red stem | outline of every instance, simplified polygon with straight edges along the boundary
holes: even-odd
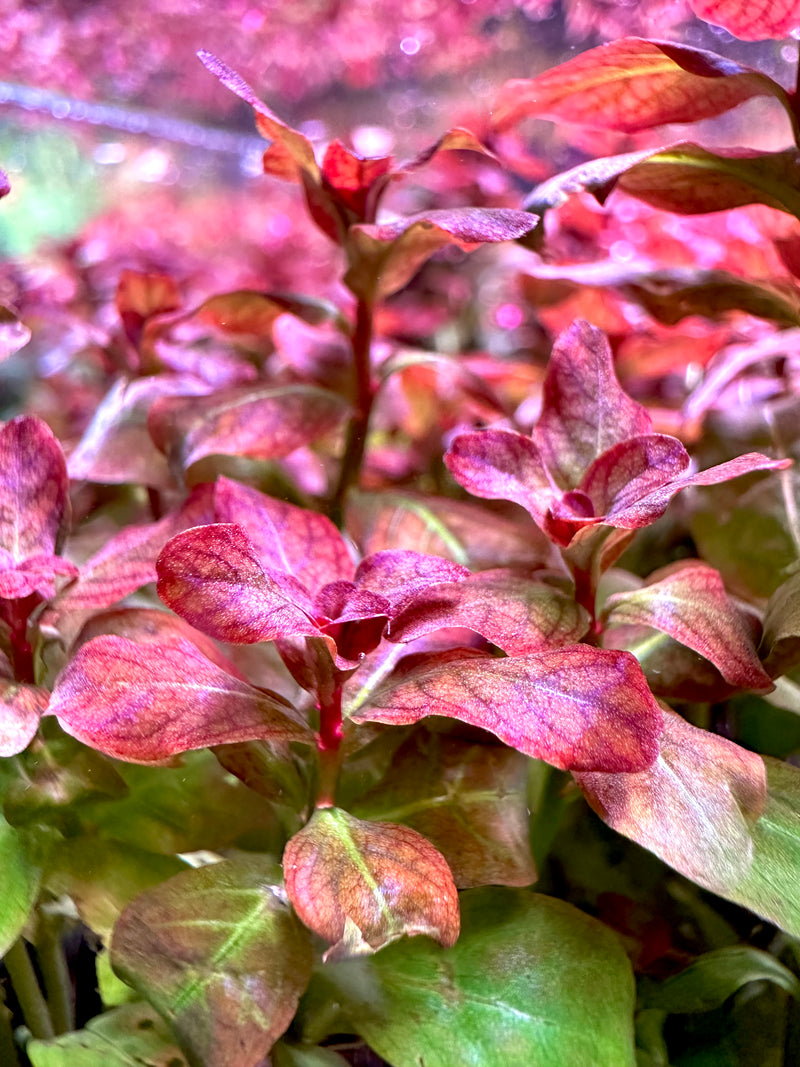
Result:
[[[320,725],[318,738],[319,776],[316,803],[317,808],[335,806],[335,792],[341,761],[340,749],[342,738],[342,686],[337,683],[327,699],[321,700],[319,705]]]
[[[31,613],[38,603],[38,597],[34,594],[28,597],[8,603],[7,615],[11,628],[10,638],[11,652],[15,680],[22,683],[35,684],[34,650],[28,638],[28,621]]]
[[[345,500],[350,487],[357,483],[361,471],[374,395],[371,376],[371,345],[373,328],[374,306],[370,301],[360,297],[356,310],[356,320],[352,341],[354,381],[354,402],[355,410],[348,426],[346,443],[341,466],[339,480],[331,502],[330,513],[333,520],[341,527]]]

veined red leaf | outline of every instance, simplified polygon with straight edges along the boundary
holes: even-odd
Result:
[[[358,722],[372,721],[400,725],[415,723],[432,714],[453,718],[490,731],[511,747],[563,769],[602,769],[624,771],[646,768],[656,758],[663,714],[650,692],[638,663],[629,653],[599,650],[585,645],[574,646],[506,659],[473,659],[435,664],[426,663],[387,680],[370,694],[369,703],[351,717]]]
[[[148,416],[152,408],[161,397],[197,397],[209,393],[209,386],[190,377],[161,375],[130,381],[122,378],[114,384],[101,402],[78,444],[69,457],[68,466],[70,477],[75,480],[84,479],[107,484],[138,483],[157,489],[174,488],[175,482],[163,454],[155,446],[148,430]]]
[[[81,647],[57,678],[50,708],[66,732],[104,754],[134,763],[160,763],[176,754],[209,746],[257,739],[311,740],[311,732],[289,703],[277,694],[255,688],[217,667],[183,637],[169,642],[138,644],[118,636],[101,636]]]
[[[14,563],[22,563],[32,557],[51,556],[57,552],[70,519],[67,470],[61,446],[47,425],[40,419],[33,416],[18,416],[0,427],[0,546]]]
[[[530,513],[539,526],[543,526],[548,509],[559,494],[546,469],[539,449],[530,437],[513,431],[501,430],[485,430],[458,435],[454,438],[444,458],[446,465],[457,482],[473,495],[489,499],[509,500],[518,503]]]
[[[766,75],[710,52],[673,43],[628,37],[594,48],[532,79],[515,79],[505,83],[493,111],[493,124],[502,131],[527,118],[534,117],[632,133],[669,123],[693,122],[719,115],[756,96],[772,96],[790,110],[784,89]]]
[[[214,490],[215,518],[217,522],[238,523],[246,532],[260,561],[268,568],[285,571],[294,575],[311,593],[332,582],[352,579],[355,568],[347,545],[335,525],[324,515],[268,496],[223,476],[217,479]]]
[[[409,642],[443,627],[466,627],[487,638],[512,657],[579,642],[589,628],[589,616],[570,596],[526,572],[507,569],[498,569],[480,572],[455,583],[433,585],[416,596],[392,621],[387,637],[392,642]]]
[[[25,749],[36,734],[41,716],[48,707],[49,693],[41,687],[16,682],[6,678],[0,678],[0,757],[8,757],[17,755]]]
[[[390,823],[373,823],[358,819],[340,808],[318,809],[308,824],[287,843],[282,862],[287,892],[300,918],[308,927],[334,945],[325,957],[339,959],[371,953],[404,935],[426,935],[449,947],[456,942],[460,928],[457,890],[445,858],[422,835],[408,827]]]
[[[266,572],[244,530],[236,524],[217,523],[193,528],[176,535],[165,546],[156,563],[158,576],[157,591],[164,602],[193,626],[212,637],[233,643],[253,643],[287,636],[319,634],[319,629],[309,616],[312,610],[311,600],[305,588],[288,574],[275,571],[270,574]]]
[[[579,319],[559,335],[553,347],[543,388],[542,413],[532,436],[549,474],[564,490],[576,486],[591,463],[612,446],[633,437],[652,432],[652,421],[647,411],[622,390],[616,376],[612,353],[605,334],[585,321]]]
[[[389,601],[393,614],[401,610],[421,592],[434,584],[458,582],[468,577],[470,573],[467,567],[448,559],[426,555],[407,549],[396,549],[375,553],[362,561],[356,571],[355,580],[359,587],[379,594]]]
[[[312,957],[308,935],[291,911],[280,883],[280,868],[269,856],[242,856],[182,872],[139,895],[125,908],[115,926],[111,943],[112,968],[167,1020],[193,1064],[212,1064],[216,1067],[256,1067],[264,1063],[272,1046],[289,1025],[310,977]]]
[[[736,37],[745,40],[777,39],[787,37],[800,26],[800,5],[797,0],[690,0],[690,5],[697,16],[706,21],[723,27]]]
[[[758,658],[752,636],[741,614],[727,594],[720,573],[701,561],[682,561],[669,567],[656,571],[641,590],[612,595],[606,603],[605,612],[611,625],[645,625],[662,631],[706,658],[716,666],[726,681],[739,688],[767,691],[774,687]]]
[[[26,345],[31,340],[31,331],[11,310],[0,304],[0,363],[8,358]],[[2,172],[0,172],[0,198],[3,194],[2,190]]]
[[[264,165],[265,172],[285,180],[300,181],[304,172],[311,180],[318,181],[320,172],[314,157],[313,148],[307,138],[281,121],[257,96],[245,80],[210,52],[204,50],[197,53],[198,57],[208,70],[218,78],[224,86],[233,92],[253,108],[259,133],[273,143],[265,154]]]
[[[346,414],[346,406],[340,398],[322,389],[297,385],[277,388],[260,385],[239,387],[221,390],[208,397],[175,397],[158,399],[150,410],[149,429],[158,447],[185,470],[202,457],[219,454],[267,459],[283,457],[295,449],[317,439],[340,425]]]
[[[402,288],[430,256],[443,247],[453,244],[466,251],[473,251],[482,244],[516,239],[531,231],[539,220],[527,212],[499,208],[455,208],[429,211],[377,225],[357,225],[350,228],[348,237],[352,250],[353,263],[345,277],[345,283],[356,293],[371,300],[383,299]]]
[[[610,826],[644,846],[696,883],[724,895],[743,878],[752,863],[754,851],[751,829],[766,805],[766,774],[762,758],[719,736],[696,728],[671,711],[665,711],[660,753],[652,766],[635,774],[613,775],[590,773],[575,776],[592,806]]]

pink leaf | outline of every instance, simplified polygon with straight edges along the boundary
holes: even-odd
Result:
[[[260,739],[310,740],[312,734],[290,705],[279,695],[255,688],[217,667],[183,637],[169,642],[138,644],[121,637],[102,635],[82,647],[57,678],[50,709],[68,733],[106,755],[136,763],[162,762],[179,753],[208,746]]]
[[[426,555],[410,550],[397,549],[375,553],[362,561],[356,571],[355,582],[362,588],[379,594],[388,600],[393,614],[399,611],[420,592],[432,585],[444,582],[457,582],[469,576],[470,572],[465,566],[447,559]]]
[[[790,36],[800,25],[800,3],[796,0],[690,0],[690,5],[697,16],[715,25],[722,26],[732,34],[742,40],[755,40],[778,39]]]
[[[521,571],[498,569],[469,576],[462,581],[431,586],[420,594],[393,619],[387,637],[394,642],[409,642],[444,627],[466,627],[488,639],[513,657],[578,642],[587,632],[589,625],[588,614],[575,603],[573,597]]]
[[[548,508],[559,495],[548,474],[537,446],[529,437],[512,431],[500,430],[486,430],[458,435],[454,438],[444,458],[446,465],[457,482],[473,495],[490,499],[510,500],[519,504],[530,513],[539,526],[543,526]]]
[[[216,522],[238,523],[246,532],[259,558],[266,567],[285,571],[293,575],[312,592],[331,582],[352,579],[355,568],[346,544],[336,527],[326,516],[273,498],[221,476],[216,482],[214,497]]]
[[[5,570],[3,557],[9,554],[0,548],[0,599],[19,599],[24,598],[35,592],[45,600],[51,599],[56,595],[56,576],[74,578],[78,577],[78,568],[68,561],[57,556],[43,555],[32,557]]]
[[[775,97],[787,108],[786,94],[777,83],[763,74],[707,51],[671,43],[630,37],[621,39],[588,51],[532,79],[515,79],[505,83],[492,115],[495,126],[504,130],[531,116],[632,133],[669,123],[692,122],[722,114],[750,98],[765,95]]]
[[[41,715],[47,710],[49,695],[45,689],[3,678],[0,682],[0,757],[10,757],[18,754],[26,748],[36,733]]]
[[[738,688],[769,692],[774,686],[759,661],[751,634],[741,614],[727,595],[719,572],[701,561],[683,561],[654,573],[643,588],[632,592],[612,595],[605,604],[610,625],[645,625],[662,631],[706,658],[717,667],[726,681]]]
[[[311,605],[309,596],[300,583],[287,574],[275,571],[270,574],[265,572],[245,531],[236,524],[212,524],[189,529],[175,536],[166,544],[157,561],[158,592],[163,601],[192,625],[212,637],[233,643],[253,643],[293,635],[319,634],[319,629],[309,616]]]
[[[471,659],[441,664],[425,664],[383,684],[370,695],[369,706],[351,716],[356,722],[372,721],[400,725],[415,723],[431,714],[453,718],[490,731],[512,747],[561,768],[630,771],[647,767],[656,757],[663,716],[634,657],[626,652],[604,651],[580,644],[568,648],[503,659]]]
[[[198,460],[213,454],[236,455],[264,459],[279,458],[335,429],[345,417],[346,408],[342,400],[331,393],[314,387],[296,385],[279,388],[260,385],[256,386],[238,386],[218,391],[207,397],[175,397],[158,399],[150,410],[149,429],[158,447],[183,469],[187,469]]]
[[[543,388],[542,413],[533,436],[547,470],[563,489],[577,486],[588,465],[612,446],[635,436],[651,433],[652,421],[645,409],[625,393],[617,380],[611,350],[605,335],[587,322],[579,320],[560,334],[553,347]]]
[[[49,427],[41,420],[32,416],[20,416],[4,424],[0,430],[0,545],[16,564],[33,557],[50,556],[58,551],[70,517],[66,463],[61,447]]]
[[[0,362],[4,361],[26,345],[31,340],[31,330],[7,307],[0,305]],[[0,172],[0,198],[3,194],[2,187],[2,172]]]
[[[591,805],[611,827],[645,847],[689,878],[712,891],[724,893],[735,886],[747,872],[753,860],[754,850],[750,827],[763,811],[766,803],[766,774],[763,759],[718,736],[695,728],[671,711],[665,711],[659,758],[648,768],[633,774],[582,773],[576,776]]]

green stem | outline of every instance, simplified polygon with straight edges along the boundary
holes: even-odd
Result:
[[[43,915],[38,926],[36,947],[46,995],[56,1035],[72,1031],[75,1027],[72,987],[62,941],[63,921],[57,916]]]
[[[359,297],[356,310],[356,321],[352,341],[354,384],[354,412],[348,426],[345,446],[338,483],[334,492],[330,507],[330,515],[334,522],[341,527],[345,502],[349,490],[358,481],[364,456],[369,423],[374,396],[371,374],[371,347],[373,327],[374,309],[372,302]]]
[[[7,1007],[1,989],[0,991],[0,1063],[13,1067],[19,1067],[19,1059],[13,1036],[11,1020],[11,1013]]]
[[[52,1039],[55,1035],[47,1004],[40,989],[24,940],[20,938],[7,950],[4,961],[14,991],[26,1023],[34,1038],[45,1040]]]

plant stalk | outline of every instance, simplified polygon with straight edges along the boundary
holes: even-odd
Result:
[[[320,704],[320,725],[318,741],[318,782],[315,808],[335,807],[335,792],[341,765],[342,715],[341,705],[342,693],[341,684],[334,687],[330,699]]]
[[[55,1035],[52,1021],[47,1004],[39,986],[24,940],[20,937],[6,952],[4,962],[15,994],[27,1026],[34,1038],[45,1040],[52,1039]]]
[[[374,304],[365,298],[359,298],[356,310],[356,322],[351,344],[352,348],[354,381],[354,412],[348,426],[338,483],[334,492],[330,507],[330,516],[337,526],[342,527],[344,506],[349,489],[358,481],[364,456],[369,423],[374,396],[371,374],[371,347],[374,317]]]
[[[54,1030],[56,1035],[71,1032],[75,1028],[72,986],[62,941],[63,922],[59,916],[43,915],[38,926],[36,944],[39,963]]]

